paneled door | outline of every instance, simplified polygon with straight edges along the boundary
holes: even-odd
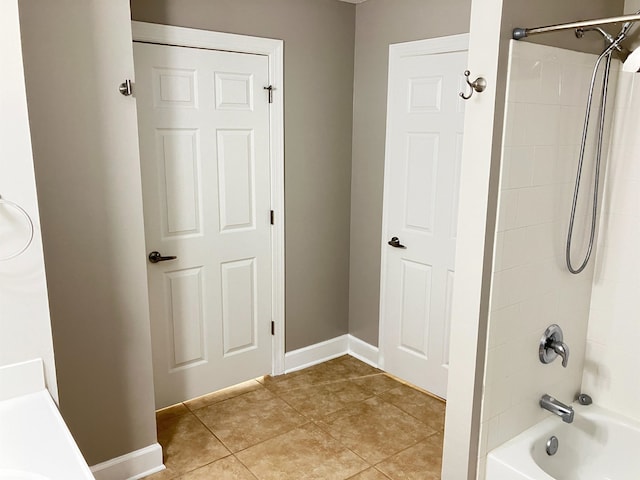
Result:
[[[156,407],[160,408],[272,372],[271,316],[271,268],[269,126],[268,60],[267,56],[133,42],[136,78],[134,93],[137,98],[147,253]]]
[[[458,186],[463,130],[464,104],[458,93],[462,89],[467,52],[467,35],[393,45],[390,50],[387,125],[387,141],[385,162],[381,297],[381,360],[385,370],[441,397],[446,397],[449,351],[450,314],[454,271]]]

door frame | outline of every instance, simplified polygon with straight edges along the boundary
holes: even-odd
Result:
[[[270,129],[269,133],[270,153],[271,208],[274,212],[275,221],[271,228],[272,290],[272,320],[274,324],[274,334],[272,338],[272,375],[284,374],[285,336],[285,244],[284,185],[284,116],[283,112],[284,84],[283,59],[284,44],[282,40],[264,38],[194,29],[156,24],[136,21],[132,21],[132,38],[136,41],[167,45],[263,55],[268,58],[269,74],[269,84],[273,86],[275,91],[270,109]]]
[[[389,46],[387,89],[390,82],[391,72],[401,58],[410,56],[452,53],[469,50],[469,34],[459,34],[449,36],[393,44]],[[381,255],[380,259],[381,265],[379,317],[379,337],[378,341],[379,349],[379,367],[384,370],[385,366],[384,318],[386,309],[386,294],[387,276],[385,267],[387,260],[387,230],[389,219],[389,214],[385,205],[385,200],[389,197],[388,184],[384,179],[389,178],[391,165],[387,160],[390,154],[389,141],[389,117],[390,101],[387,93],[387,110],[385,144],[385,157],[383,183],[383,212],[381,236]]]

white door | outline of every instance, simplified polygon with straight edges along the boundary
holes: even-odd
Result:
[[[272,351],[271,324],[271,267],[269,131],[268,74],[268,60],[266,56],[134,42],[136,80],[134,93],[137,98],[147,253],[177,258],[148,263],[148,274],[156,406],[160,408],[271,372]]]
[[[383,367],[386,371],[444,398],[446,394],[449,354],[450,311],[453,285],[457,211],[458,181],[461,157],[464,112],[463,101],[459,96],[467,57],[466,35],[390,46],[387,126],[387,142],[385,162],[381,302],[381,350]]]

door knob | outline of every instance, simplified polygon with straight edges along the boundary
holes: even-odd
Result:
[[[177,259],[177,256],[163,256],[157,251],[152,251],[148,256],[149,261],[152,263],[159,263],[157,262],[172,260]]]
[[[406,246],[402,245],[400,242],[398,237],[392,237],[388,244],[396,248],[406,249]]]

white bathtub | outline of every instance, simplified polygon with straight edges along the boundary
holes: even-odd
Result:
[[[559,417],[550,415],[547,419],[527,430],[513,439],[490,452],[487,459],[486,480],[640,480],[640,423],[636,422],[594,405],[589,406],[573,405],[575,412],[574,423],[565,424]],[[550,457],[546,452],[546,442],[553,434],[559,439],[559,447],[557,453]]]

